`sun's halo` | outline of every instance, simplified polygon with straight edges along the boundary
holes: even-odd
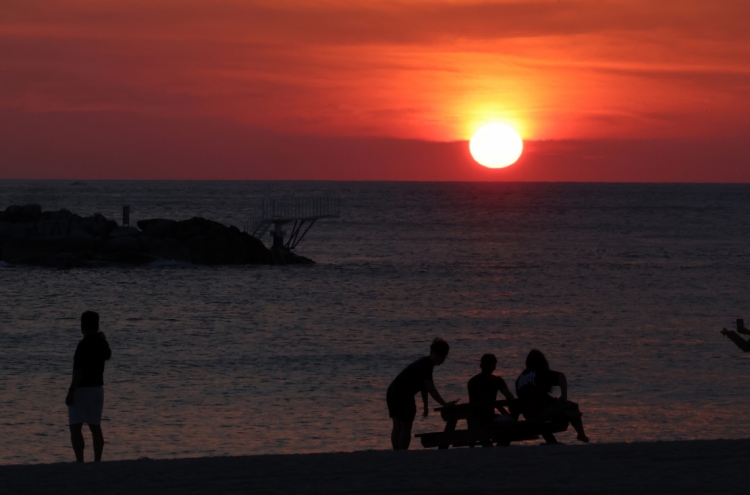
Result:
[[[507,125],[499,123],[492,123],[484,126],[477,130],[471,139],[469,146],[472,157],[480,164],[489,168],[503,168],[513,164],[518,160],[523,150],[523,142],[520,136],[514,129]]]

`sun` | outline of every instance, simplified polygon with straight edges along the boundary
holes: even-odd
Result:
[[[480,164],[489,168],[504,168],[516,162],[519,158],[523,150],[523,142],[520,136],[514,129],[507,125],[498,123],[494,123],[483,126],[471,138],[469,146],[472,157]]]

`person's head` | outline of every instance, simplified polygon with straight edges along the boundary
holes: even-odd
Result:
[[[532,349],[527,356],[526,361],[526,369],[534,371],[544,371],[549,370],[549,366],[548,362],[546,358],[542,352],[536,349]]]
[[[497,360],[494,354],[486,354],[481,357],[480,363],[480,367],[483,373],[491,373],[495,371],[497,363]]]
[[[441,365],[445,360],[449,352],[449,346],[447,342],[441,338],[437,337],[433,341],[430,347],[430,355],[435,365]]]
[[[85,311],[81,316],[81,330],[84,335],[96,334],[99,330],[99,317],[98,313],[91,311]]]

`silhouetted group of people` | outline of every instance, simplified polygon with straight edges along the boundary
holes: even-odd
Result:
[[[495,407],[498,391],[509,400],[515,399],[503,378],[493,374],[497,366],[497,358],[491,354],[485,354],[480,361],[481,372],[468,381],[469,402],[476,405],[474,420],[486,425],[496,421],[516,421],[520,414],[529,419],[559,416],[565,416],[578,433],[577,439],[588,443],[581,419],[581,414],[576,403],[567,400],[567,382],[564,374],[551,370],[545,356],[535,348],[527,356],[525,369],[515,383],[520,408],[510,411]],[[83,424],[87,424],[92,434],[95,461],[101,461],[104,443],[101,425],[104,398],[103,377],[105,362],[111,358],[112,352],[104,334],[99,329],[99,314],[86,310],[81,317],[81,330],[84,336],[75,350],[72,380],[65,400],[68,410],[72,446],[77,462],[83,462],[85,442],[82,432]],[[445,340],[436,337],[430,347],[430,354],[410,364],[391,383],[387,392],[389,414],[393,421],[391,440],[394,451],[409,449],[412,426],[417,410],[415,396],[421,392],[424,418],[428,416],[428,394],[442,406],[455,405],[459,400],[446,402],[435,387],[433,379],[433,368],[443,363],[451,349]],[[561,388],[559,399],[550,395],[553,385]],[[553,438],[546,438],[548,443],[555,443]]]
[[[485,427],[495,421],[516,421],[521,414],[528,420],[559,417],[565,417],[577,432],[577,439],[583,442],[590,441],[583,430],[582,415],[577,404],[568,400],[566,378],[564,374],[550,369],[548,361],[541,351],[532,349],[526,359],[526,367],[514,384],[519,401],[509,410],[495,407],[498,391],[509,400],[515,399],[503,378],[493,374],[497,367],[497,358],[492,354],[484,354],[480,361],[481,372],[468,381],[469,403],[475,404],[473,420]],[[391,441],[394,450],[407,450],[410,444],[412,426],[417,410],[415,396],[420,392],[423,404],[423,417],[429,416],[428,394],[443,407],[450,407],[459,401],[446,402],[434,386],[433,369],[443,363],[448,355],[450,348],[445,340],[436,337],[430,347],[430,354],[417,360],[408,366],[393,380],[388,389],[386,398],[390,416],[393,422]],[[557,399],[551,395],[552,387],[560,387],[561,396]],[[546,443],[557,443],[553,435],[544,435]]]

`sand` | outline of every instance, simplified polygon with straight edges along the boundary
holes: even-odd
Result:
[[[64,463],[46,465],[0,466],[0,491],[4,494],[79,494],[90,493],[113,494],[218,494],[237,493],[270,494],[448,494],[518,493],[522,494],[623,493],[746,493],[744,475],[750,455],[750,439],[619,444],[543,446],[517,446],[487,449],[414,450],[406,452],[377,451],[317,454],[122,461],[84,464]]]

